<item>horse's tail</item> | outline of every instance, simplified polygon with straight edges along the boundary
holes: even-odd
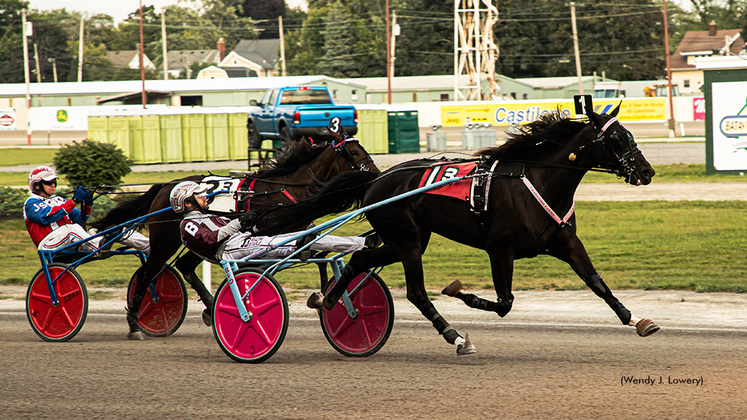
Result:
[[[103,217],[90,224],[90,226],[100,231],[113,226],[121,224],[147,214],[153,202],[161,189],[166,184],[154,184],[147,192],[134,199],[125,201],[119,204],[111,210]]]
[[[311,221],[329,214],[339,213],[352,208],[359,208],[368,189],[379,173],[364,171],[347,171],[337,175],[320,187],[319,193],[310,199],[289,206],[277,207],[268,211],[263,216],[257,227],[264,232],[276,232],[278,228],[283,230],[305,228]]]

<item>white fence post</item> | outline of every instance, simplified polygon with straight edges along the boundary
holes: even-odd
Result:
[[[202,266],[202,279],[204,284],[207,289],[211,294],[213,293],[212,288],[211,269],[211,265],[208,261],[203,261]]]

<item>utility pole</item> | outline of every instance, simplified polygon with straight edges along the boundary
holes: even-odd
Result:
[[[392,64],[391,55],[391,34],[389,30],[390,26],[389,1],[390,0],[386,0],[385,6],[386,10],[386,36],[387,58],[387,100],[388,104],[391,104],[391,76],[392,78],[391,69],[391,62]]]
[[[41,83],[41,75],[39,59],[38,52],[37,44],[34,41],[34,49],[35,59],[36,69],[37,79],[37,83]]]
[[[582,75],[578,40],[577,27],[576,23],[575,2],[570,2],[571,14],[572,27],[575,61],[576,71],[578,79],[579,91],[580,95],[584,95],[584,91],[582,79]]]
[[[145,83],[144,55],[144,46],[143,23],[143,17],[142,0],[139,1],[140,19],[140,33],[139,56],[140,68],[141,72],[142,92],[142,105],[145,110],[146,107],[147,100],[146,96]]]
[[[164,80],[169,80],[168,73],[168,60],[167,45],[167,41],[165,21],[165,10],[163,10],[161,16],[162,41],[163,57]]]
[[[284,41],[283,24],[283,20],[282,16],[279,16],[279,31],[280,47],[282,75],[284,78],[286,75],[286,65],[285,54]]]
[[[26,88],[27,116],[27,145],[31,145],[31,132],[30,109],[31,105],[30,86],[30,75],[28,59],[28,50],[27,37],[30,36],[33,31],[32,26],[27,27],[26,13],[28,12],[24,9],[22,12],[22,28],[24,63],[24,73]],[[27,30],[31,28],[31,31]]]
[[[84,48],[84,19],[85,18],[81,17],[80,29],[79,34],[79,49],[78,66],[78,70],[77,81],[82,83],[83,79],[83,70]]]
[[[396,19],[396,13],[394,10],[392,13],[392,18],[391,37],[390,35],[391,43],[391,47],[390,54],[391,58],[390,67],[390,74],[393,79],[395,76],[395,65],[396,57],[395,50],[396,38],[399,34],[399,30]]]
[[[48,58],[48,62],[52,63],[53,67],[54,84],[58,82],[58,78],[56,64],[56,58]]]
[[[672,138],[676,137],[674,116],[671,72],[669,48],[668,27],[668,20],[666,6],[666,0],[663,0],[663,2],[664,35],[667,69],[668,89],[669,103],[670,117],[668,121],[669,135]]]

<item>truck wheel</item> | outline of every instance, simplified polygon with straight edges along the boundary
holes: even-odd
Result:
[[[294,141],[290,134],[288,127],[282,127],[280,131],[280,136],[282,144],[281,147],[283,150],[287,150],[292,145]]]
[[[262,141],[256,129],[256,126],[251,122],[247,123],[248,135],[248,141],[251,148],[257,149],[261,148]]]

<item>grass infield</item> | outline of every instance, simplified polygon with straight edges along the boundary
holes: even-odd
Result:
[[[597,270],[612,289],[638,289],[649,290],[670,289],[706,292],[747,292],[747,265],[744,261],[744,253],[747,248],[747,202],[655,202],[577,202],[578,231]],[[493,289],[487,254],[434,235],[424,256],[425,280],[428,289],[439,290],[459,278],[469,289]],[[21,220],[0,221],[0,284],[27,285],[40,266],[37,255]],[[585,285],[566,264],[547,256],[515,261],[513,290],[571,290],[584,289]],[[139,263],[134,257],[120,257],[83,265],[79,271],[88,287],[125,287]],[[316,266],[304,266],[281,272],[276,276],[285,288],[318,289],[318,274]],[[391,288],[403,288],[405,284],[402,265],[398,263],[384,269],[382,276]],[[355,235],[367,229],[367,222],[349,223],[335,232],[339,235]],[[217,287],[224,278],[219,267],[213,267],[213,288]]]

